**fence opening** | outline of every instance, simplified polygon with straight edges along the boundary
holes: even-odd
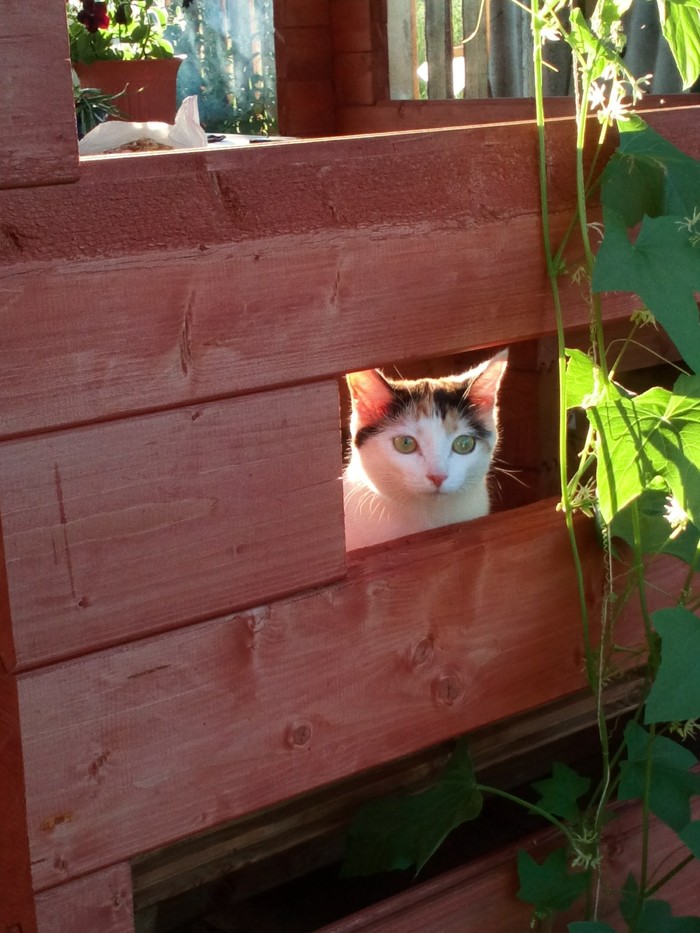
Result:
[[[180,26],[174,26],[170,37],[177,54],[186,54],[178,76],[178,99],[197,94],[201,123],[208,132],[234,133],[268,136],[277,133],[276,79],[274,45],[273,0],[197,0],[183,6]]]
[[[532,60],[532,41],[529,10],[513,0],[387,0],[390,89],[392,99],[433,99],[533,97]],[[638,77],[651,73],[654,77],[649,90],[653,93],[678,93],[683,89],[667,44],[662,37],[657,4],[642,4],[627,14],[625,26],[627,41],[624,58],[631,71]],[[547,41],[543,54],[549,66],[544,77],[546,96],[566,96],[574,92],[568,49],[563,41]]]

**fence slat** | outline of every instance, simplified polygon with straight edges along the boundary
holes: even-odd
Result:
[[[464,38],[470,40],[464,44],[462,49],[465,71],[465,81],[464,98],[487,98],[489,94],[488,67],[488,34],[489,0],[483,0],[483,10],[481,0],[463,0],[462,6]]]
[[[340,480],[341,450],[337,383],[318,383],[0,444],[0,494],[13,644],[8,648],[9,626],[2,632],[4,663],[25,667],[216,615],[338,578],[346,569]]]
[[[409,100],[418,97],[415,24],[415,2],[406,4],[405,0],[388,0],[388,13],[387,18],[390,95],[392,99]]]
[[[452,65],[452,37],[450,0],[426,0],[425,11],[425,25],[426,53],[428,64],[428,98],[433,99],[453,98]]]

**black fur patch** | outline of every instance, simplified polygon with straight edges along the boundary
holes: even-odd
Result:
[[[465,394],[464,386],[459,384],[451,385],[432,384],[427,380],[418,380],[411,384],[410,388],[400,384],[390,384],[393,396],[382,418],[373,423],[360,428],[354,438],[355,445],[359,448],[371,437],[381,433],[392,424],[402,419],[411,408],[435,410],[444,421],[448,413],[452,411],[467,419],[472,428],[472,432],[477,439],[482,440],[490,437],[491,433],[478,417],[476,408]]]

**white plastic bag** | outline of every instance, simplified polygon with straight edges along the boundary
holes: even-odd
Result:
[[[207,137],[199,122],[197,97],[193,95],[184,99],[177,113],[174,125],[161,122],[133,122],[111,121],[100,124],[84,136],[79,143],[79,151],[81,155],[90,155],[109,152],[139,140],[149,140],[154,144],[154,148],[162,147],[170,149],[199,148],[207,146]]]

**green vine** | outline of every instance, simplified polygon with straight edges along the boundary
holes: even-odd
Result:
[[[578,581],[587,679],[595,702],[601,760],[597,787],[567,766],[555,762],[551,777],[532,786],[539,796],[531,802],[476,781],[466,741],[460,739],[439,783],[419,795],[373,802],[359,813],[350,830],[344,872],[352,875],[425,864],[451,829],[478,816],[484,795],[502,796],[543,818],[560,832],[563,844],[540,864],[524,852],[519,856],[520,898],[533,906],[533,922],[547,929],[556,913],[578,907],[579,919],[567,927],[573,933],[609,933],[614,929],[601,915],[601,890],[609,888],[602,838],[616,801],[639,800],[642,816],[641,855],[618,894],[619,915],[629,933],[699,933],[700,918],[678,918],[657,893],[700,855],[700,820],[692,819],[692,804],[700,798],[698,761],[686,743],[694,738],[700,714],[700,595],[695,588],[700,557],[700,330],[696,295],[700,290],[700,163],[679,151],[642,121],[631,109],[641,99],[647,79],[637,79],[624,64],[623,18],[634,0],[598,0],[589,19],[567,0],[532,0],[531,17],[543,243],[558,338],[560,505],[567,528]],[[547,128],[543,95],[544,39],[565,41],[571,50],[576,80],[576,211],[560,245],[552,244],[547,169]],[[663,326],[680,357],[675,383],[634,394],[618,382],[627,350],[639,344],[645,328]],[[658,0],[661,24],[686,88],[700,76],[700,3],[696,0]],[[570,236],[578,228],[584,257],[576,275],[590,286],[590,346],[587,352],[567,349],[560,288]],[[581,511],[597,522],[606,555],[608,581],[598,644],[594,644],[573,515]],[[642,666],[644,688],[638,708],[626,724],[623,741],[612,748],[603,688],[622,658],[636,658]],[[688,565],[679,594],[662,609],[651,608],[647,567],[661,553]],[[608,344],[605,331],[604,294],[613,291],[631,291],[644,305],[632,315],[628,338]],[[658,820],[678,834],[680,854],[668,870],[654,863],[653,835]],[[616,623],[632,599],[643,622],[645,646],[618,644]],[[568,427],[571,410],[585,413],[589,429],[576,468],[568,462]],[[590,196],[599,191],[604,233],[596,252],[591,238]],[[619,133],[618,149],[598,176],[602,147],[612,127]],[[592,140],[596,117],[600,128]]]

